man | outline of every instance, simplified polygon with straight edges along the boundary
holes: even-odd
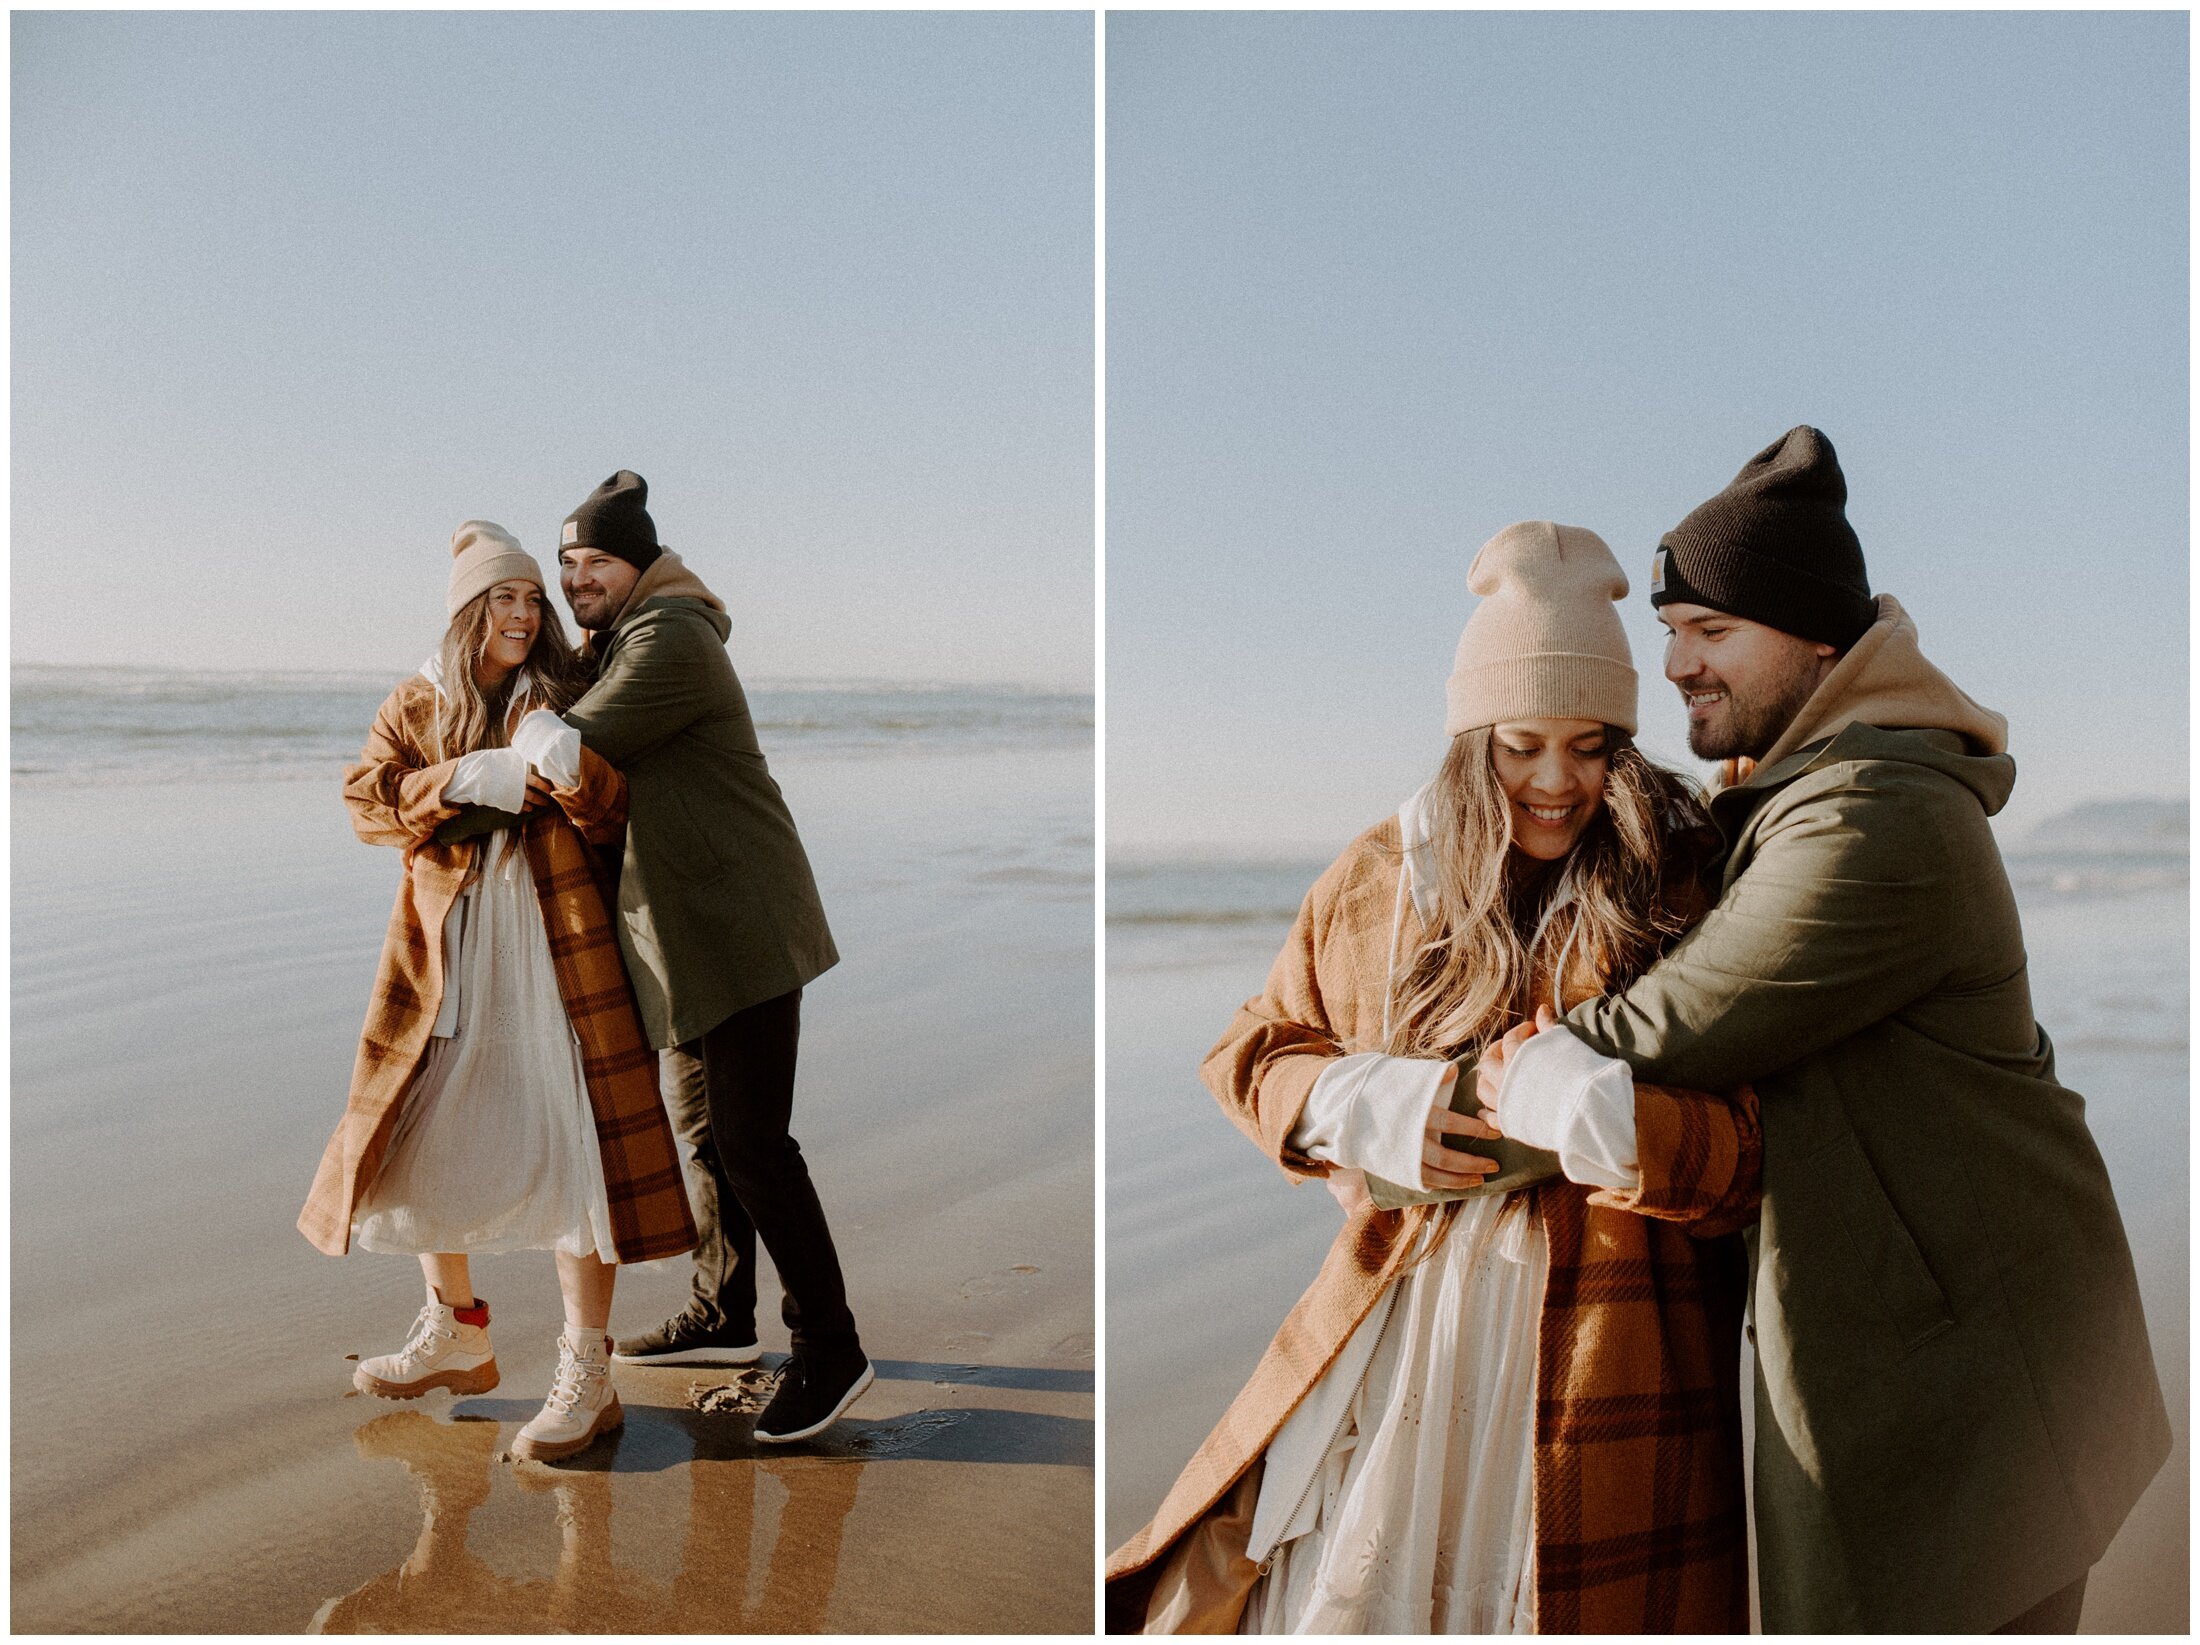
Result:
[[[1661,541],[1651,595],[1670,636],[1665,671],[1686,697],[1693,751],[1739,764],[1710,806],[1727,844],[1717,909],[1623,995],[1578,1006],[1551,1033],[1511,1035],[1478,1073],[1481,1100],[1523,1142],[1616,1063],[1645,1078],[1707,1089],[1755,1084],[1764,1132],[1763,1212],[1752,1237],[1756,1406],[1754,1483],[1761,1610],[1765,1631],[2074,1632],[2087,1576],[2171,1443],[2124,1231],[2078,1096],[2055,1082],[2052,1047],[2033,1019],[2018,915],[1988,823],[2014,784],[2002,717],[1980,708],[1922,657],[1913,625],[1892,597],[1871,598],[1834,448],[1817,429],[1799,427],[1768,448]],[[1657,1412],[1613,1415],[1655,1429]]]
[[[621,942],[650,1043],[670,1053],[673,1116],[698,1165],[696,1270],[688,1308],[651,1332],[615,1344],[618,1360],[659,1364],[745,1364],[757,1360],[755,1246],[759,1236],[779,1273],[792,1356],[754,1432],[768,1444],[800,1440],[829,1426],[874,1379],[851,1314],[833,1241],[799,1147],[790,1133],[802,988],[838,960],[805,852],[759,746],[744,694],[724,649],[730,626],[723,604],[656,537],[643,478],[621,469],[564,521],[559,554],[562,588],[597,669],[594,685],[562,718],[529,716],[513,738],[541,767],[557,769],[560,740],[587,745],[626,776],[630,816],[619,898]]]

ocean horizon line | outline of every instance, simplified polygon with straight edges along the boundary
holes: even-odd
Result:
[[[264,682],[293,681],[340,685],[402,680],[420,669],[418,660],[406,665],[345,667],[271,666],[238,668],[162,663],[57,662],[10,658],[11,675],[24,672],[82,676],[111,675]],[[1093,698],[1096,691],[1092,684],[952,677],[900,678],[881,676],[844,676],[779,675],[743,674],[745,687],[773,691],[835,691],[859,694],[983,693],[1003,696]]]

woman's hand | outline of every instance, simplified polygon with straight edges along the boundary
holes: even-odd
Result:
[[[1365,1185],[1366,1181],[1365,1172],[1356,1169],[1338,1168],[1332,1170],[1324,1179],[1324,1185],[1349,1219],[1369,1209],[1372,1203]]]
[[[552,804],[552,785],[549,780],[538,772],[531,770],[527,774],[522,813],[532,812],[546,805]]]
[[[1548,1005],[1538,1004],[1533,1020],[1515,1026],[1495,1045],[1484,1052],[1478,1063],[1476,1099],[1484,1118],[1494,1125],[1498,1119],[1498,1098],[1508,1057],[1537,1033],[1549,1030],[1557,1024],[1558,1018]]]
[[[1447,1095],[1440,1093],[1430,1112],[1424,1133],[1422,1171],[1424,1189],[1474,1189],[1499,1168],[1497,1162],[1482,1156],[1456,1151],[1444,1145],[1444,1136],[1479,1138],[1495,1137],[1500,1134],[1482,1118],[1452,1112]]]

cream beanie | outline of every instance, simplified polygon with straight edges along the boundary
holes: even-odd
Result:
[[[448,586],[447,614],[454,617],[465,605],[500,582],[525,579],[544,589],[548,587],[539,565],[504,528],[485,520],[468,520],[454,532],[451,545],[454,559]]]
[[[1517,718],[1566,718],[1592,720],[1635,732],[1637,681],[1624,628],[1613,602],[1628,594],[1627,579],[1604,541],[1585,529],[1538,521],[1510,525],[1482,547],[1469,569],[1469,590],[1482,597],[1461,634],[1447,688],[1446,735]]]

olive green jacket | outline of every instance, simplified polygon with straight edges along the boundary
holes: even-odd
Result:
[[[622,946],[650,1043],[661,1048],[696,1038],[736,1011],[801,987],[836,963],[837,956],[807,857],[779,788],[768,771],[744,695],[724,647],[731,626],[722,603],[669,550],[644,571],[612,627],[589,638],[596,682],[563,716],[589,748],[623,772],[630,809],[617,912]]]
[[[1754,773],[1710,802],[1729,847],[1716,909],[1625,994],[1576,1007],[1566,1024],[1591,1045],[1661,1082],[1718,1090],[1753,1083],[1761,1099],[1765,1179],[1752,1294],[1757,1369],[1754,1484],[1762,1616],[1766,1631],[1986,1632],[2079,1577],[2097,1560],[2169,1450],[2170,1435],[2123,1226],[2079,1096],[2056,1082],[2051,1044],[2034,1020],[2017,909],[1988,823],[2015,781],[1996,717],[1978,709],[1918,654],[1910,621],[1883,596],[1880,617]]]

